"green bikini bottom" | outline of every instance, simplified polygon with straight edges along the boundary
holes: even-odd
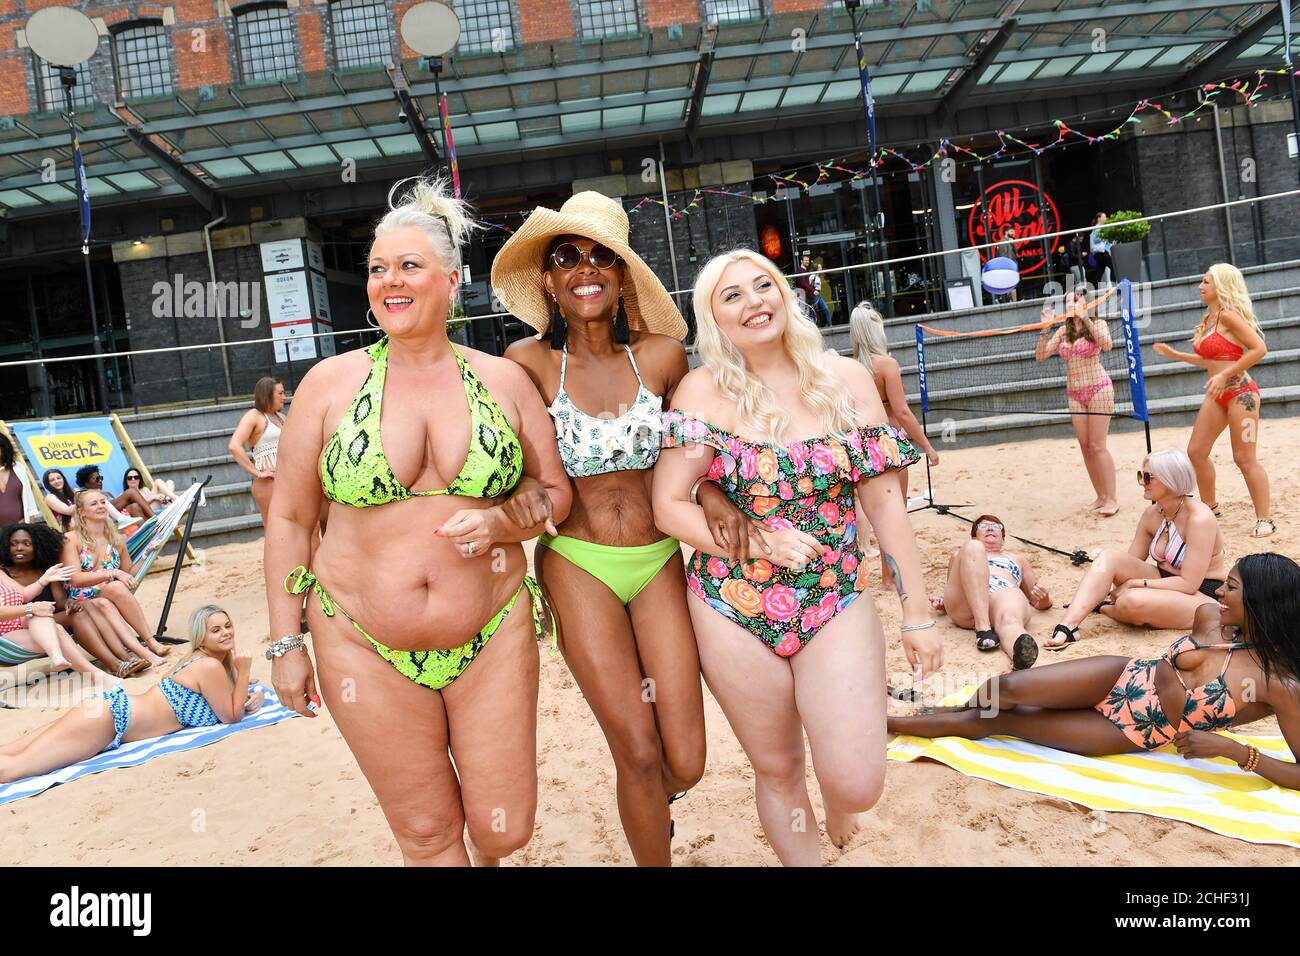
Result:
[[[315,593],[326,616],[333,617],[336,610],[342,613],[359,633],[367,639],[381,656],[400,673],[411,681],[434,690],[443,690],[465,671],[481,651],[512,609],[525,588],[529,591],[534,630],[540,640],[550,631],[552,639],[551,653],[555,654],[556,632],[553,614],[542,615],[546,604],[539,586],[534,578],[526,575],[514,595],[471,640],[460,646],[444,650],[393,650],[376,640],[340,605],[331,598],[312,572],[300,565],[290,573],[285,582],[285,592],[298,595],[310,589]]]
[[[643,546],[617,546],[603,545],[571,537],[541,534],[539,543],[599,580],[626,606],[643,590],[680,548],[679,542],[671,537]]]

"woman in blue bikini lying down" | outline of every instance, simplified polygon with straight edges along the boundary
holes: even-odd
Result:
[[[688,602],[704,675],[753,765],[759,816],[768,841],[785,865],[819,865],[819,836],[805,782],[805,730],[825,806],[828,837],[843,848],[858,828],[857,814],[875,804],[883,788],[885,765],[885,639],[872,599],[857,600],[867,586],[856,534],[862,520],[871,521],[903,602],[903,645],[912,668],[926,673],[942,666],[942,651],[926,600],[921,560],[897,479],[880,475],[913,464],[921,455],[887,420],[870,371],[852,359],[826,352],[813,320],[801,312],[784,277],[773,263],[749,249],[716,256],[702,269],[693,292],[701,366],[683,377],[665,419],[665,447],[656,466],[652,496],[657,527],[698,549],[687,566]],[[746,515],[760,519],[771,557],[720,555],[696,497],[703,481],[715,482]]]
[[[90,698],[45,727],[0,747],[0,784],[58,770],[125,743],[163,736],[184,728],[236,722],[259,709],[264,700],[262,693],[248,694],[250,655],[235,653],[234,628],[228,613],[210,604],[192,612],[189,622],[191,652],[173,672],[143,694],[128,695],[122,686]]]

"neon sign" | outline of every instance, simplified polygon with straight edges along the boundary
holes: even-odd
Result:
[[[1029,275],[1045,266],[1046,260],[1042,236],[1059,231],[1059,217],[1056,206],[1050,196],[1031,183],[1019,180],[1006,180],[989,187],[971,209],[968,221],[968,234],[972,245],[1009,240],[1014,226],[1016,258],[1021,276]],[[979,249],[981,263],[997,256],[997,249]]]

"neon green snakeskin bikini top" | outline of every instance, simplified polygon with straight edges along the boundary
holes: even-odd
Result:
[[[494,497],[512,489],[523,473],[523,455],[520,442],[496,400],[453,344],[452,348],[464,383],[471,419],[471,440],[467,456],[460,472],[447,488],[414,492],[402,485],[392,471],[382,447],[380,427],[384,386],[388,363],[388,341],[386,337],[366,349],[372,360],[372,367],[362,387],[327,444],[319,466],[324,494],[332,501],[355,507],[371,507],[422,496],[449,495],[482,498]]]

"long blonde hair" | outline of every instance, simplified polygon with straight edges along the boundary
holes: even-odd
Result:
[[[1228,263],[1215,263],[1207,270],[1213,280],[1220,312],[1231,311],[1245,318],[1263,340],[1264,334],[1253,311],[1253,307],[1243,273],[1235,266]],[[1194,338],[1199,339],[1204,334],[1209,322],[1211,311],[1207,306],[1206,311],[1194,332]]]
[[[849,332],[853,358],[871,368],[870,356],[889,356],[889,351],[883,316],[867,302],[862,302],[851,312]]]
[[[787,316],[781,344],[797,368],[801,395],[805,403],[818,415],[823,433],[838,433],[853,429],[856,419],[848,390],[842,381],[824,365],[825,343],[810,314],[802,309],[783,273],[771,260],[751,250],[742,248],[713,257],[700,271],[693,289],[697,350],[703,364],[710,370],[721,393],[736,404],[738,419],[750,425],[757,434],[774,443],[782,442],[790,417],[759,378],[747,368],[742,354],[720,330],[712,310],[712,295],[726,269],[735,262],[748,261],[767,273],[778,288]]]
[[[96,559],[100,558],[94,538],[83,518],[83,510],[85,497],[91,494],[102,494],[108,501],[108,496],[103,492],[96,489],[84,489],[77,492],[74,499],[74,513],[71,520],[71,529],[82,547],[90,552]],[[104,520],[104,534],[108,544],[117,549],[120,555],[126,552],[126,543],[110,515]]]
[[[441,175],[435,178],[415,177],[397,182],[390,189],[388,196],[389,211],[378,222],[374,231],[375,238],[395,228],[414,226],[422,230],[428,237],[445,271],[462,271],[462,248],[474,230],[480,228],[471,216],[471,207],[452,193],[450,181]],[[394,200],[400,188],[410,181],[414,183],[400,199]]]
[[[192,612],[189,618],[188,625],[191,648],[189,657],[200,652],[205,638],[208,624],[212,615],[219,613],[227,617],[233,626],[233,619],[225,608],[212,604],[199,607]],[[231,659],[232,654],[228,653],[220,660],[232,684],[235,682],[236,672]]]

